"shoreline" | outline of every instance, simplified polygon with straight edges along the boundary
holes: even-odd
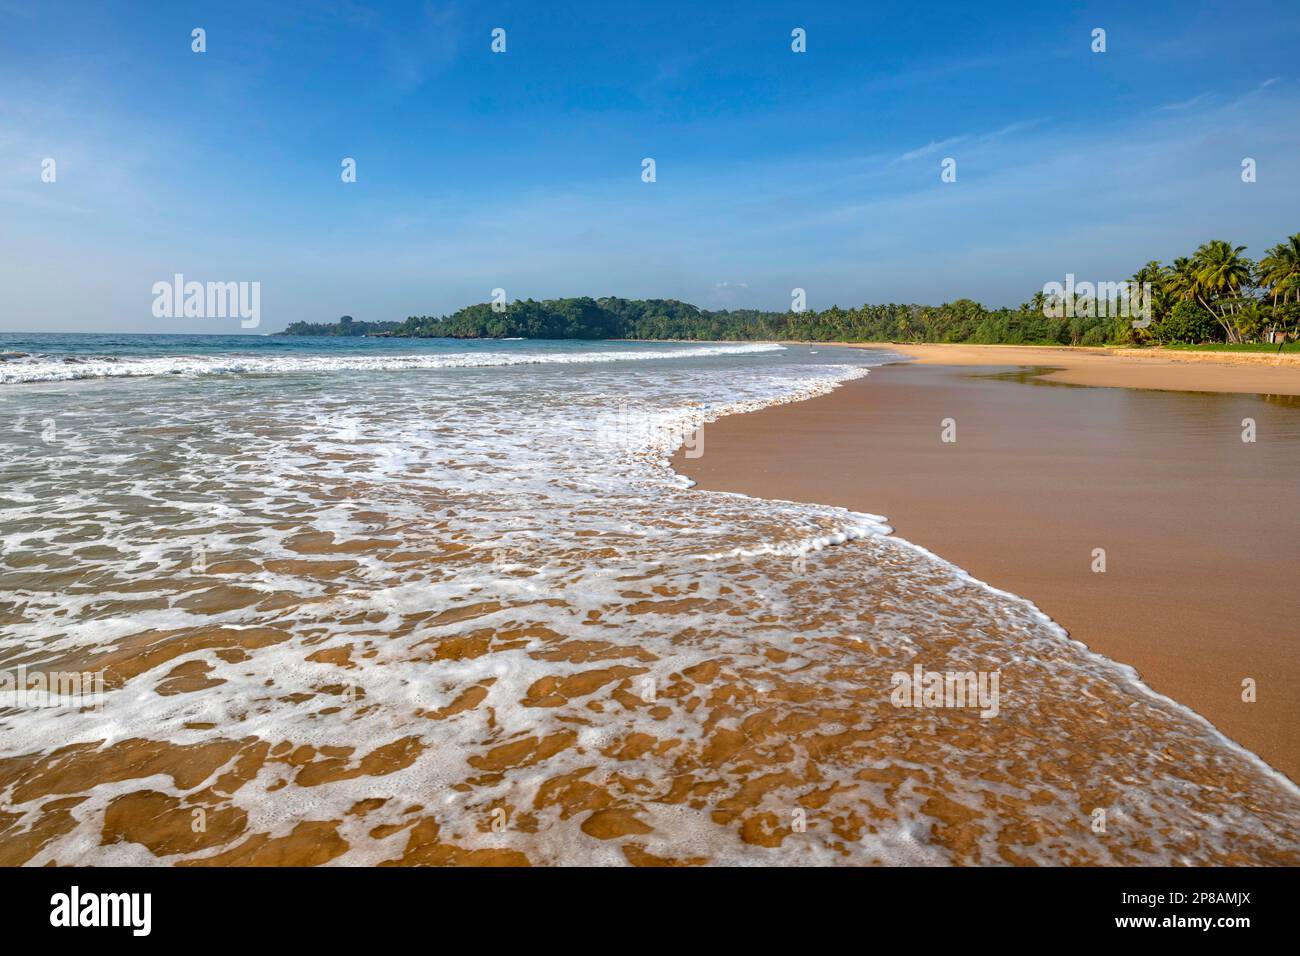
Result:
[[[989,374],[906,364],[862,369],[867,353],[800,354],[767,348],[764,356],[592,377],[511,371],[475,379],[470,401],[458,376],[326,375],[294,388],[277,376],[250,376],[228,406],[223,385],[117,388],[107,424],[77,436],[102,482],[59,467],[37,468],[14,512],[15,533],[66,526],[59,538],[26,536],[7,583],[35,600],[6,610],[16,634],[10,664],[104,675],[102,708],[48,714],[23,702],[0,764],[0,784],[14,810],[0,822],[0,860],[35,865],[538,865],[887,865],[1294,865],[1300,857],[1300,788],[1219,726],[1056,623],[1036,594],[995,579],[924,539],[834,507],[693,492],[668,460],[679,443],[713,463],[722,429],[757,424],[771,438],[770,415],[799,415],[795,437],[827,460],[801,457],[794,480],[860,476],[843,458],[860,439],[872,465],[880,459],[879,424],[857,418],[894,393],[890,415],[907,414],[921,388],[957,388],[962,451],[979,452],[979,404],[1035,395],[1077,411],[1081,397],[1125,398],[1125,391],[1030,386]],[[966,680],[976,696],[900,704],[886,688],[918,667]],[[195,493],[117,510],[123,484],[188,488],[197,467],[203,483]],[[29,428],[14,460],[42,463],[47,452]],[[1088,824],[1097,807],[1118,815],[1104,840]],[[31,415],[58,407],[60,390],[39,389]],[[592,429],[615,429],[618,446],[584,445]],[[850,391],[864,398],[848,410],[817,421]],[[1113,542],[1116,579],[1133,556]],[[260,413],[249,422],[227,413],[252,403]],[[196,807],[211,815],[208,829],[189,826]],[[131,541],[136,553],[84,545]],[[683,437],[706,422],[707,444]],[[96,594],[70,607],[61,593]],[[85,534],[88,507],[104,522]],[[212,506],[195,523],[194,499]]]
[[[841,347],[890,352],[912,359],[917,364],[967,367],[994,366],[1042,370],[1042,380],[1072,385],[1145,389],[1164,391],[1215,392],[1238,394],[1300,395],[1300,353],[1225,352],[1004,345],[929,344],[919,345],[857,345],[845,342]]]
[[[1281,365],[1262,392],[1255,363],[1131,363],[1109,357],[1023,362],[1026,346],[869,346],[915,359],[879,367],[819,398],[711,422],[703,458],[673,457],[672,467],[704,490],[830,505],[883,516],[898,535],[992,587],[1027,599],[1091,651],[1133,668],[1146,687],[1185,706],[1292,781],[1300,780],[1300,745],[1290,730],[1300,722],[1300,664],[1291,652],[1295,627],[1283,611],[1294,547],[1282,530],[1300,521],[1294,494],[1294,464],[1300,457],[1300,365]],[[938,423],[949,416],[958,422],[958,442],[941,444]],[[1241,420],[1255,418],[1261,435],[1253,445],[1240,441]],[[1106,571],[1089,568],[1096,546],[1106,549]],[[1242,680],[1254,679],[1258,700],[1243,702]]]

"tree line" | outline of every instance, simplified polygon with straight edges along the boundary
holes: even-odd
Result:
[[[1085,345],[1246,343],[1279,341],[1300,336],[1300,237],[1299,233],[1269,249],[1257,262],[1244,256],[1245,247],[1215,239],[1169,264],[1150,261],[1131,277],[1135,284],[1150,283],[1150,322],[1141,326],[1096,302],[1077,303],[1068,315],[1049,307],[1043,291],[1016,308],[989,309],[966,297],[940,305],[884,304],[845,309],[837,305],[820,311],[706,310],[679,300],[575,297],[540,301],[520,299],[501,306],[478,302],[447,316],[411,316],[400,322],[359,322],[346,315],[337,323],[293,323],[281,335],[573,339],[794,340],[811,341]]]

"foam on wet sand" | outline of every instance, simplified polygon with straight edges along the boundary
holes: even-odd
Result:
[[[673,361],[480,368],[369,370],[286,385],[271,376],[87,382],[30,387],[6,481],[1,666],[105,669],[109,691],[101,712],[0,710],[0,855],[6,863],[186,864],[925,863],[1296,863],[1300,792],[1192,712],[1148,690],[1130,669],[1086,650],[1026,600],[985,585],[927,550],[894,537],[876,512],[693,490],[665,461],[684,435],[707,420],[704,463],[717,453],[713,430],[850,387],[876,359],[860,354],[819,355],[815,366],[769,351]],[[899,709],[890,704],[890,674],[914,667],[1001,674],[998,718],[961,708]],[[60,455],[41,443],[39,422],[55,413],[68,440]],[[1098,807],[1110,818],[1104,837],[1092,829]]]

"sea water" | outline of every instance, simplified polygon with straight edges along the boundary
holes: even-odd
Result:
[[[39,707],[0,693],[0,856],[5,862],[107,864],[202,862],[459,863],[1122,863],[1297,862],[1300,798],[1295,787],[1196,715],[1145,688],[1131,669],[1088,652],[1027,601],[984,585],[938,557],[893,536],[884,516],[696,490],[668,466],[674,448],[707,456],[709,421],[826,393],[892,356],[823,346],[256,337],[0,335],[0,671],[102,674],[98,706]],[[896,706],[893,677],[919,671],[996,676],[997,707]]]

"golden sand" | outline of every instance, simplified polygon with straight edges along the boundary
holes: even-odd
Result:
[[[1294,600],[1300,494],[1300,362],[1264,366],[1251,355],[1226,358],[1076,349],[928,345],[889,347],[916,358],[916,364],[887,366],[820,399],[723,420],[711,426],[703,459],[676,458],[673,465],[704,487],[763,497],[834,504],[886,516],[898,535],[926,547],[996,587],[1030,598],[1077,639],[1113,659],[1134,665],[1150,686],[1188,705],[1292,778],[1300,780],[1300,670]],[[956,420],[958,441],[940,442],[941,421]],[[1243,417],[1257,421],[1257,441],[1241,441]],[[1091,571],[1094,548],[1106,549],[1107,572]],[[1244,703],[1242,680],[1255,680],[1259,699]],[[1053,382],[1127,388],[1053,388]]]
[[[1078,662],[1078,649],[987,610],[987,592],[893,544],[868,537],[816,553],[814,573],[794,573],[787,555],[739,555],[724,532],[707,545],[725,556],[694,572],[699,542],[661,549],[674,575],[622,575],[618,599],[586,610],[580,594],[484,593],[381,613],[348,597],[477,573],[492,558],[463,530],[385,513],[383,487],[322,482],[315,495],[356,500],[369,528],[353,537],[314,528],[309,510],[274,515],[298,559],[247,548],[213,556],[203,575],[149,581],[173,600],[236,616],[237,624],[130,632],[79,659],[41,662],[52,668],[106,671],[108,685],[181,703],[221,693],[220,667],[237,663],[256,682],[225,718],[186,723],[186,744],[134,734],[0,759],[0,864],[95,860],[97,844],[177,865],[313,865],[354,858],[391,865],[515,865],[601,858],[641,866],[694,866],[729,859],[887,862],[889,841],[903,839],[908,859],[957,863],[1300,863],[1295,792],[1190,725],[1184,714]],[[834,503],[892,516],[901,532],[997,585],[1033,598],[1097,650],[1138,665],[1143,675],[1282,768],[1294,773],[1297,669],[1285,596],[1294,590],[1294,405],[1242,396],[1171,396],[1102,389],[1111,402],[1092,405],[1089,391],[966,376],[949,368],[887,368],[824,398],[710,424],[706,456],[678,464],[706,484],[768,496]],[[889,703],[888,675],[922,654],[935,665],[1000,666],[1008,703],[998,721],[965,709],[900,710]],[[392,669],[417,670],[439,684],[432,704],[386,707],[379,689]],[[554,565],[616,553],[611,533],[548,542]],[[1263,436],[1251,460],[1217,430],[1242,414],[1234,402],[1248,403]],[[75,585],[119,593],[105,614],[129,620],[145,590],[98,580]],[[322,676],[284,690],[267,658]],[[936,449],[939,417],[956,408],[959,445]],[[779,610],[749,588],[757,564],[778,589]],[[1087,574],[1088,549],[1101,543],[1111,551],[1107,575]],[[249,588],[268,565],[303,587]],[[1240,676],[1259,677],[1260,703],[1239,703]],[[871,593],[850,594],[837,584],[868,569]],[[930,616],[901,614],[930,593],[944,595]],[[367,736],[346,741],[328,731],[364,719]],[[625,636],[633,620],[656,639],[652,649]],[[1114,811],[1104,836],[1091,830],[1095,807]],[[530,611],[567,606],[573,614],[541,623]],[[651,666],[662,679],[648,698],[637,683]],[[656,514],[665,527],[691,518],[685,510]],[[1187,820],[1232,820],[1212,835]],[[308,743],[291,730],[324,726]]]
[[[1165,390],[1290,395],[1300,395],[1300,353],[1221,352],[1185,350],[947,344],[856,346],[904,354],[920,364],[959,366],[1002,366],[1045,367],[1044,380],[1071,384]]]

